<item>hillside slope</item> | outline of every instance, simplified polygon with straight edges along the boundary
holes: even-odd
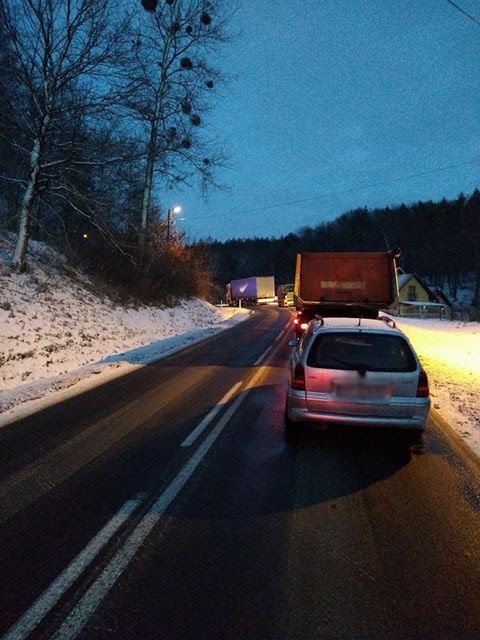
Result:
[[[219,309],[201,300],[183,300],[174,308],[120,306],[107,297],[97,295],[92,282],[84,274],[69,267],[64,257],[46,244],[32,241],[29,248],[29,273],[13,274],[9,264],[13,246],[12,239],[0,237],[0,413],[32,398],[38,398],[56,389],[69,387],[86,377],[107,369],[115,369],[124,364],[142,364],[220,329],[223,320],[235,313],[234,309]]]

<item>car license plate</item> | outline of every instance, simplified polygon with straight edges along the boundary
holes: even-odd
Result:
[[[366,400],[372,399],[387,398],[390,394],[390,390],[388,386],[384,385],[369,385],[347,384],[337,384],[335,387],[335,392],[337,396],[342,398]]]

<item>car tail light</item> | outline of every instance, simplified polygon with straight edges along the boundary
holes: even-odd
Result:
[[[293,377],[292,382],[292,389],[301,390],[305,390],[305,377],[304,368],[301,364],[297,364],[295,368]]]
[[[420,372],[418,381],[417,390],[417,397],[424,398],[429,396],[429,389],[428,378],[426,372],[422,369]]]
[[[294,324],[297,325],[299,322],[298,318],[295,318],[294,320]]]
[[[305,323],[305,322],[301,324],[300,327],[303,331],[304,330],[308,327],[308,323]]]

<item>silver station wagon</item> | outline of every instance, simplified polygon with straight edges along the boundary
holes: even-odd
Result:
[[[309,422],[333,424],[397,427],[420,433],[424,430],[430,406],[428,379],[409,340],[395,325],[392,319],[321,318],[310,322],[301,339],[289,342],[291,346],[296,346],[290,358],[290,379],[287,392],[286,409],[286,424],[289,429],[295,428],[296,423]]]

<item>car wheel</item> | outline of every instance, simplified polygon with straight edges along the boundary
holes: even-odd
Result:
[[[296,422],[292,421],[288,414],[288,409],[286,404],[284,415],[284,429],[285,441],[288,443],[294,443],[297,441],[301,424]]]
[[[411,435],[411,440],[412,444],[421,444],[423,441],[423,436],[425,432],[425,430],[415,430]]]
[[[285,403],[284,418],[285,426],[291,426],[289,427],[295,426],[296,423],[290,419],[288,412],[288,401],[287,397]]]
[[[401,443],[407,445],[405,446],[416,445],[421,444],[423,435],[425,430],[414,429],[406,431],[400,433],[399,436]]]

